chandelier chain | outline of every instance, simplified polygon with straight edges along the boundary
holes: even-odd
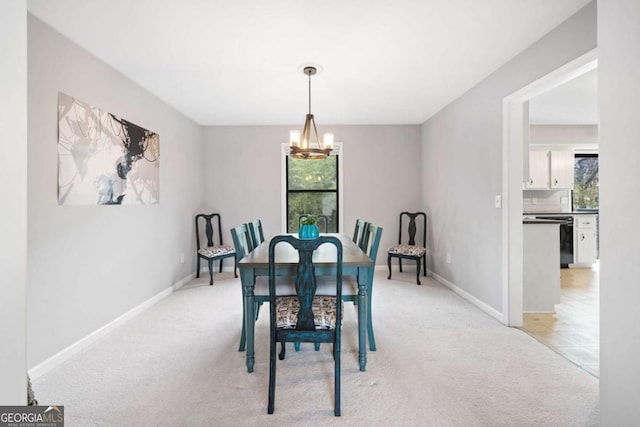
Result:
[[[309,101],[309,114],[311,114],[311,73],[309,73],[308,76],[308,83]]]

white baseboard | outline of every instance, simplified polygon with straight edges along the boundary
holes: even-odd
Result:
[[[430,270],[429,269],[429,274],[437,281],[450,289],[454,292],[462,297],[486,313],[500,322],[504,324],[504,319],[503,314],[487,304],[465,291],[446,279]]]
[[[27,371],[32,381],[53,369],[57,367],[69,358],[83,350],[113,330],[152,306],[172,293],[179,289],[195,277],[195,273],[191,273],[182,279],[123,314],[100,328],[74,343],[70,345],[44,361]]]
[[[496,310],[477,298],[465,291],[446,279],[427,268],[427,276],[431,277],[468,301],[475,306],[500,322],[504,324],[504,318],[502,313]],[[375,266],[375,271],[383,270],[388,271],[388,266],[379,264]],[[414,270],[413,269],[415,275],[415,268]],[[412,266],[409,266],[410,269]]]

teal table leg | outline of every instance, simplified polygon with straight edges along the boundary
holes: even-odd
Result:
[[[241,281],[245,291],[245,317],[244,321],[246,329],[246,359],[247,371],[252,374],[255,362],[254,343],[255,319],[254,293],[253,270],[251,269],[241,269]]]
[[[366,347],[367,325],[367,296],[368,268],[358,268],[358,330],[359,342],[359,359],[360,371],[366,371]]]

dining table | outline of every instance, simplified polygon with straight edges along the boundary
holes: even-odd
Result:
[[[343,276],[356,276],[358,285],[357,308],[358,325],[359,365],[360,371],[365,371],[366,367],[367,309],[367,286],[369,275],[373,274],[374,264],[370,257],[347,235],[340,233],[321,233],[320,235],[335,236],[341,241],[343,248]],[[238,262],[243,290],[245,310],[246,346],[246,365],[249,373],[253,372],[255,361],[255,299],[254,289],[256,276],[269,276],[269,248],[270,238],[266,240]],[[299,260],[298,253],[290,244],[280,244],[276,246],[274,263],[277,276],[295,276]],[[331,245],[321,245],[314,253],[312,258],[317,275],[335,275],[337,270],[336,246]]]

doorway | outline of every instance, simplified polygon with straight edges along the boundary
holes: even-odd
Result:
[[[503,310],[505,325],[516,327],[523,327],[523,227],[522,223],[523,209],[523,151],[528,134],[524,130],[528,123],[528,101],[538,95],[590,71],[597,67],[596,49],[582,56],[505,98],[503,105],[504,118],[503,139],[503,193],[505,200],[503,213]]]
[[[599,271],[597,247],[598,235],[599,184],[597,88],[597,68],[529,100],[529,153],[556,153],[556,157],[567,161],[561,165],[564,170],[572,170],[565,176],[557,169],[555,176],[564,177],[563,184],[573,188],[524,189],[524,214],[555,219],[567,219],[566,223],[560,225],[560,278],[557,299],[549,312],[532,311],[524,313],[522,329],[537,340],[593,375],[599,377]],[[525,287],[525,307],[527,307],[527,291]],[[525,240],[525,257],[529,249]]]

